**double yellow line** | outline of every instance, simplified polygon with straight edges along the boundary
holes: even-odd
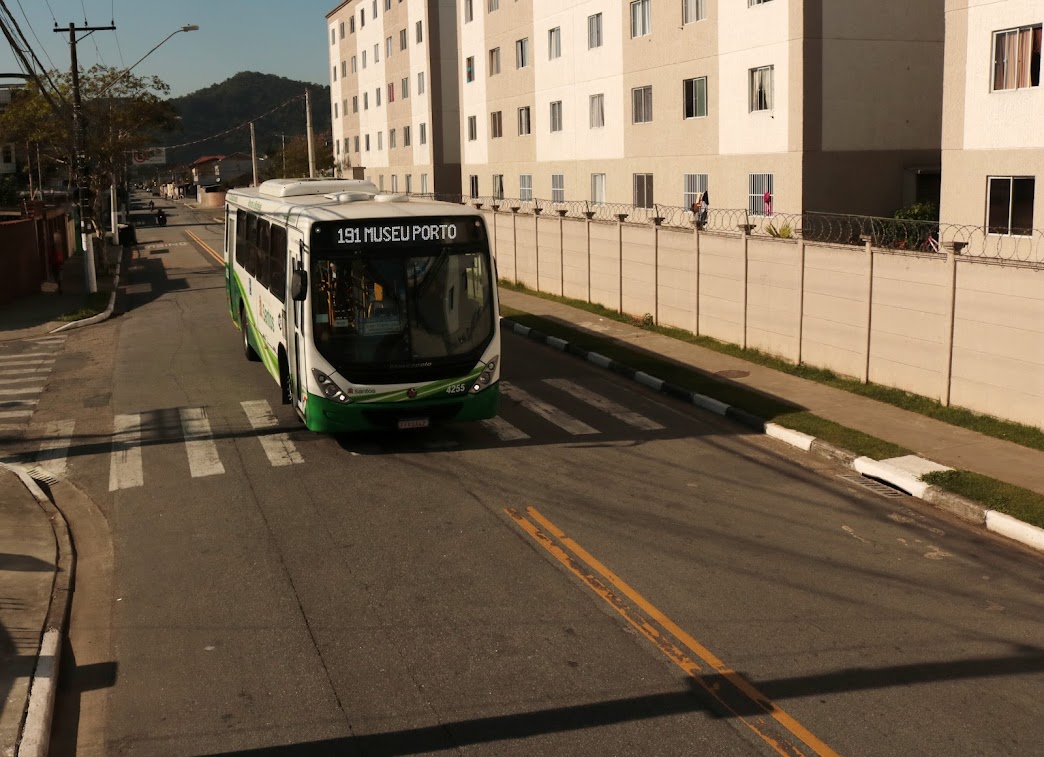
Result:
[[[222,254],[220,254],[203,241],[196,235],[192,232],[186,230],[185,233],[221,266],[225,267],[225,261]]]
[[[807,749],[821,757],[837,757],[837,753],[776,705],[753,685],[712,653],[533,507],[528,507],[525,513],[509,508],[503,511],[543,548],[621,615],[631,626],[649,640],[690,677],[724,710],[737,719],[781,755],[805,755]]]

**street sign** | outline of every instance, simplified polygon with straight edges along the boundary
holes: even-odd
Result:
[[[145,150],[132,152],[132,161],[134,165],[161,165],[166,163],[166,156],[165,152],[166,148],[154,148]]]

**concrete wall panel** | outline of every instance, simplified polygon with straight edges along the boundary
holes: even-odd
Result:
[[[800,286],[801,282],[800,249],[797,243],[771,240],[750,239],[748,249],[748,286],[747,338],[749,346],[795,361],[798,355]]]
[[[743,343],[743,299],[744,287],[743,276],[742,241],[736,237],[705,235],[701,239],[700,278],[700,330],[702,334],[726,341]]]
[[[865,360],[868,261],[865,251],[812,245],[806,247],[806,260],[802,356],[805,362],[820,367],[829,368],[849,376],[861,376]]]

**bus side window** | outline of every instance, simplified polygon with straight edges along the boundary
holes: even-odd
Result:
[[[270,258],[271,262],[270,283],[270,290],[281,302],[285,302],[286,290],[287,258],[288,254],[286,229],[280,226],[274,225],[271,227],[270,242]]]
[[[258,256],[257,269],[257,278],[260,285],[267,289],[271,289],[271,262],[270,239],[270,222],[261,219],[258,224],[258,233],[257,252]]]

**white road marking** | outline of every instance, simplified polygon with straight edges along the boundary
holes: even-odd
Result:
[[[6,387],[0,388],[0,401],[5,397],[17,395],[32,395],[41,393],[43,389],[43,385],[35,387],[27,388],[20,388]]]
[[[264,433],[269,429],[278,427],[278,421],[268,402],[264,400],[258,401],[243,401],[241,405],[250,422],[253,429],[260,434],[258,438],[271,465],[276,467],[303,463],[302,457],[286,433]]]
[[[529,435],[523,432],[511,424],[496,416],[495,418],[482,420],[481,424],[491,430],[501,441],[516,441],[530,439]]]
[[[36,459],[38,464],[49,472],[63,478],[66,474],[68,453],[76,421],[68,420],[49,423],[45,428],[46,438],[41,442]]]
[[[54,352],[34,352],[32,353],[24,353],[5,355],[0,355],[0,362],[22,359],[47,357],[54,358]]]
[[[0,410],[0,419],[10,419],[27,417],[32,416],[33,410]]]
[[[211,427],[204,408],[180,408],[179,411],[192,478],[221,474],[225,472],[212,436]]]
[[[648,431],[664,429],[662,425],[607,398],[586,389],[569,380],[551,378],[544,379],[544,383],[572,395],[578,399],[638,429]]]
[[[110,468],[109,491],[143,486],[142,468],[140,414],[115,415]]]
[[[8,385],[20,383],[26,383],[35,382],[40,384],[41,388],[47,377],[46,375],[28,376],[24,376],[20,378],[14,378],[0,379],[0,385]]]
[[[38,399],[24,399],[7,401],[0,399],[0,409],[9,410],[31,408],[40,402]]]
[[[504,394],[527,409],[537,414],[573,435],[598,434],[598,430],[537,398],[508,382],[501,380],[501,389]]]
[[[13,356],[6,358],[0,358],[0,367],[5,369],[15,367],[29,367],[34,366],[38,367],[47,366],[53,366],[56,358],[36,359],[16,359],[22,356]]]

